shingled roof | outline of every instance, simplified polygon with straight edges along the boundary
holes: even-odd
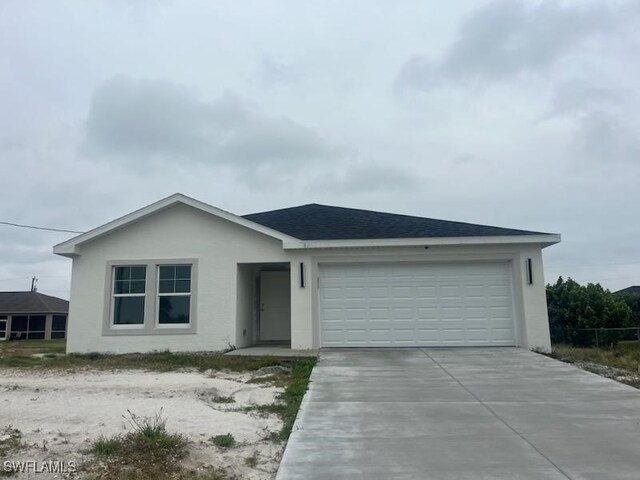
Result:
[[[539,235],[541,232],[536,232],[450,221],[364,210],[313,204],[245,215],[244,218],[302,240],[332,240],[452,237],[497,236]]]
[[[614,292],[617,294],[640,294],[640,286],[631,286],[624,289]]]
[[[36,292],[30,291],[22,291],[18,292],[0,292],[0,314],[17,313],[67,313],[69,308],[69,302],[66,300]]]

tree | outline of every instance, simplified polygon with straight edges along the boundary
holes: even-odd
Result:
[[[552,343],[569,343],[574,345],[587,346],[594,344],[596,336],[591,332],[582,331],[579,329],[594,328],[615,328],[631,326],[631,309],[623,299],[605,289],[599,284],[588,283],[585,287],[579,284],[570,278],[565,281],[560,277],[554,285],[549,284],[546,288]],[[608,332],[601,335],[602,342],[615,344],[621,336],[617,332]]]

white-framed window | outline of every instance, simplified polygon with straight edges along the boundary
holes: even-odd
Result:
[[[144,328],[145,312],[146,280],[146,265],[119,265],[113,267],[112,296],[112,314],[111,323],[114,328]]]
[[[187,327],[191,325],[191,278],[192,266],[189,264],[178,264],[176,265],[158,265],[157,269],[157,315],[156,322],[159,327],[165,326],[178,327]]]

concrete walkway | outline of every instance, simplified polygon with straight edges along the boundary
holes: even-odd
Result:
[[[432,349],[405,349],[323,350],[278,472],[277,480],[325,479],[539,480],[550,479],[637,480],[640,476],[640,391],[543,356],[516,348]]]

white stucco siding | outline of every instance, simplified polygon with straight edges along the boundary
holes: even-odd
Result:
[[[68,352],[108,351],[116,353],[170,349],[177,351],[217,350],[236,344],[236,320],[237,264],[245,262],[287,262],[291,256],[283,251],[281,241],[183,205],[177,205],[80,247],[80,255],[73,260],[68,346]],[[196,317],[196,334],[103,335],[103,321],[105,313],[105,294],[108,276],[108,262],[118,261],[131,262],[150,259],[165,260],[187,258],[198,259],[197,275],[191,288],[197,288]],[[147,292],[154,292],[155,285],[147,285]]]

